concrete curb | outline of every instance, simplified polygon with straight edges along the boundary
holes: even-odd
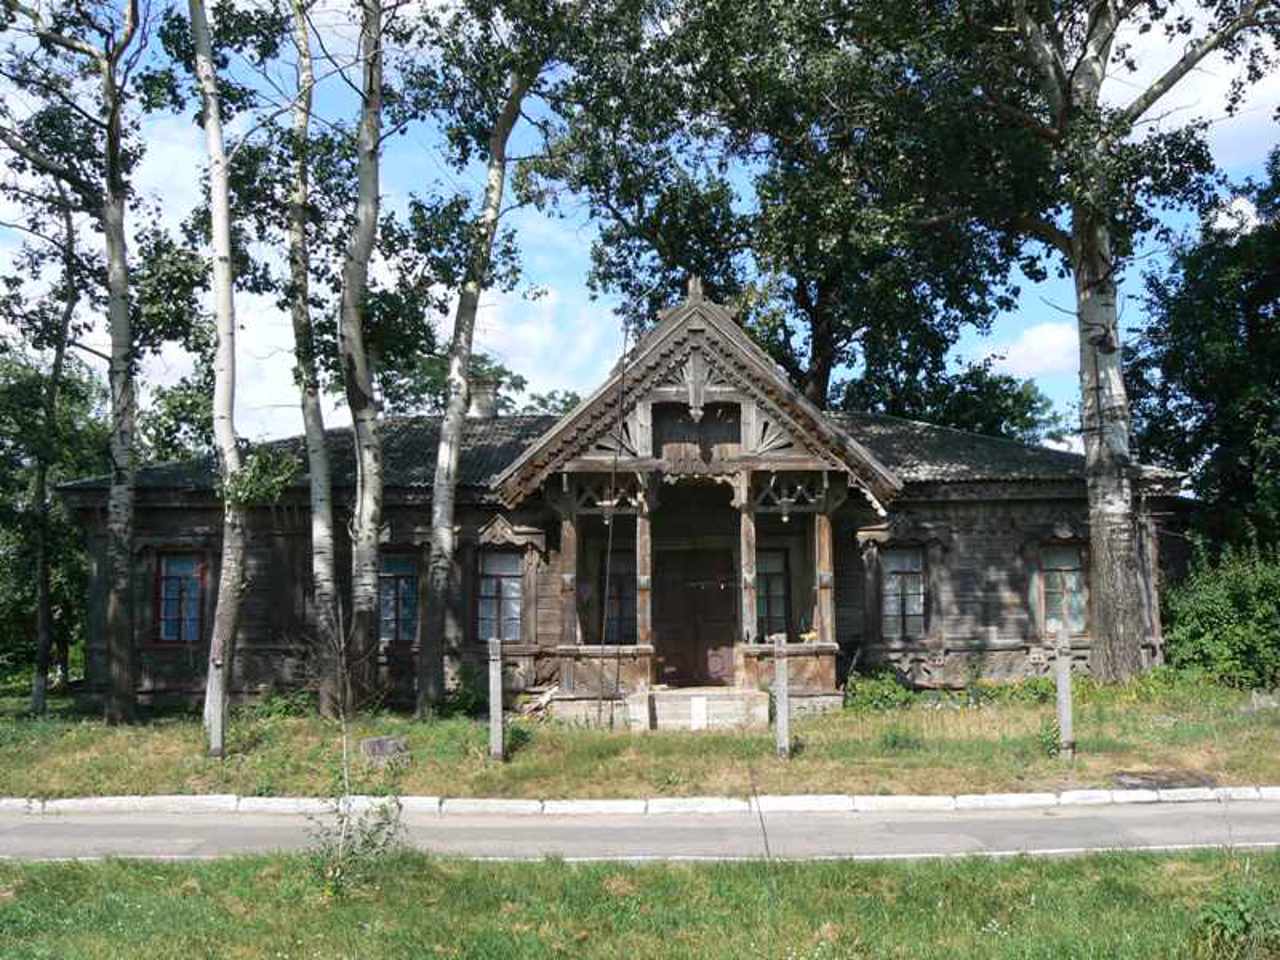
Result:
[[[839,794],[763,795],[749,799],[737,797],[676,797],[620,799],[536,799],[405,796],[398,798],[402,812],[411,816],[447,816],[576,816],[599,815],[636,816],[683,814],[710,815],[726,814],[823,813],[861,814],[907,812],[993,811],[1035,808],[1194,802],[1242,803],[1280,800],[1280,786],[1236,786],[1154,789],[1093,789],[1022,793],[943,795],[847,795]],[[95,814],[262,814],[288,816],[324,816],[334,813],[338,801],[332,798],[294,797],[250,797],[216,794],[202,795],[119,796],[54,799],[0,797],[0,814],[41,815]],[[353,815],[363,815],[392,797],[352,796],[341,799],[342,808]]]

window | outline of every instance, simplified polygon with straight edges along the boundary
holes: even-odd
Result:
[[[635,644],[637,640],[636,599],[636,573],[634,552],[614,552],[609,565],[607,605],[605,623],[606,631],[605,644]],[[602,579],[605,572],[601,569]]]
[[[1055,637],[1064,624],[1069,634],[1076,635],[1085,633],[1087,628],[1087,593],[1081,547],[1073,545],[1044,546],[1041,551],[1041,580],[1043,593],[1044,633],[1050,637]]]
[[[884,639],[919,639],[925,635],[925,596],[923,552],[922,548],[897,548],[885,550],[881,555],[882,583],[882,631]]]
[[[157,570],[156,603],[157,640],[168,643],[199,643],[202,638],[202,620],[204,565],[199,555],[187,553],[160,554]]]
[[[480,586],[478,608],[478,640],[485,641],[496,638],[508,642],[519,642],[521,637],[522,579],[523,562],[521,554],[508,551],[487,551],[480,555]]]
[[[416,641],[418,610],[418,576],[415,558],[409,555],[386,554],[380,557],[379,588],[379,603],[380,615],[379,638],[382,645],[408,645]]]
[[[781,550],[757,551],[756,563],[757,573],[757,641],[766,642],[771,635],[789,632],[789,602],[787,553]]]

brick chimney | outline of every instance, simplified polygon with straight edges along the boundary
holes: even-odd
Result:
[[[498,394],[499,384],[497,380],[475,378],[470,381],[469,388],[469,404],[466,416],[471,419],[487,420],[495,418],[498,414]]]

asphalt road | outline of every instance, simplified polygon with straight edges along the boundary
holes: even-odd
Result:
[[[766,837],[771,856],[790,859],[905,859],[950,856],[1068,855],[1103,850],[1175,850],[1211,847],[1280,848],[1280,801],[1126,805],[941,813],[893,813],[765,814],[763,828],[757,814],[618,816],[405,816],[406,839],[420,849],[446,855],[485,859],[537,859],[552,856],[573,860],[725,860],[763,857]],[[305,848],[315,824],[300,816],[240,814],[103,814],[33,816],[0,813],[0,857],[31,859],[123,857],[194,859]]]

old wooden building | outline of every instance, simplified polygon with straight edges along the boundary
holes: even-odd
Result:
[[[1007,678],[1042,672],[1061,624],[1085,664],[1090,648],[1087,509],[1081,456],[884,416],[824,413],[805,400],[725,311],[694,290],[687,301],[668,311],[593,394],[565,417],[497,416],[483,402],[469,421],[461,462],[458,520],[462,542],[446,637],[450,675],[482,659],[487,639],[501,638],[510,689],[552,691],[560,714],[589,717],[605,702],[629,702],[633,722],[651,722],[675,692],[696,687],[710,712],[745,720],[765,706],[776,635],[786,635],[794,700],[813,706],[833,702],[848,668],[889,662],[916,685],[960,685],[976,677]],[[214,601],[221,515],[209,463],[151,466],[140,473],[136,523],[135,674],[143,698],[199,694]],[[280,502],[252,511],[247,595],[233,665],[233,691],[246,694],[311,682],[306,476]],[[384,424],[386,490],[379,670],[390,694],[408,700],[414,686],[438,419],[390,418]],[[1156,469],[1135,469],[1148,623],[1146,657],[1158,658],[1161,640],[1156,594],[1160,515],[1176,491],[1177,478]],[[83,519],[100,572],[104,555],[105,480],[88,480],[62,488]],[[92,685],[106,682],[102,587],[95,578],[87,669]],[[349,499],[355,467],[349,430],[329,433],[338,500]],[[305,463],[299,439],[277,443]]]

